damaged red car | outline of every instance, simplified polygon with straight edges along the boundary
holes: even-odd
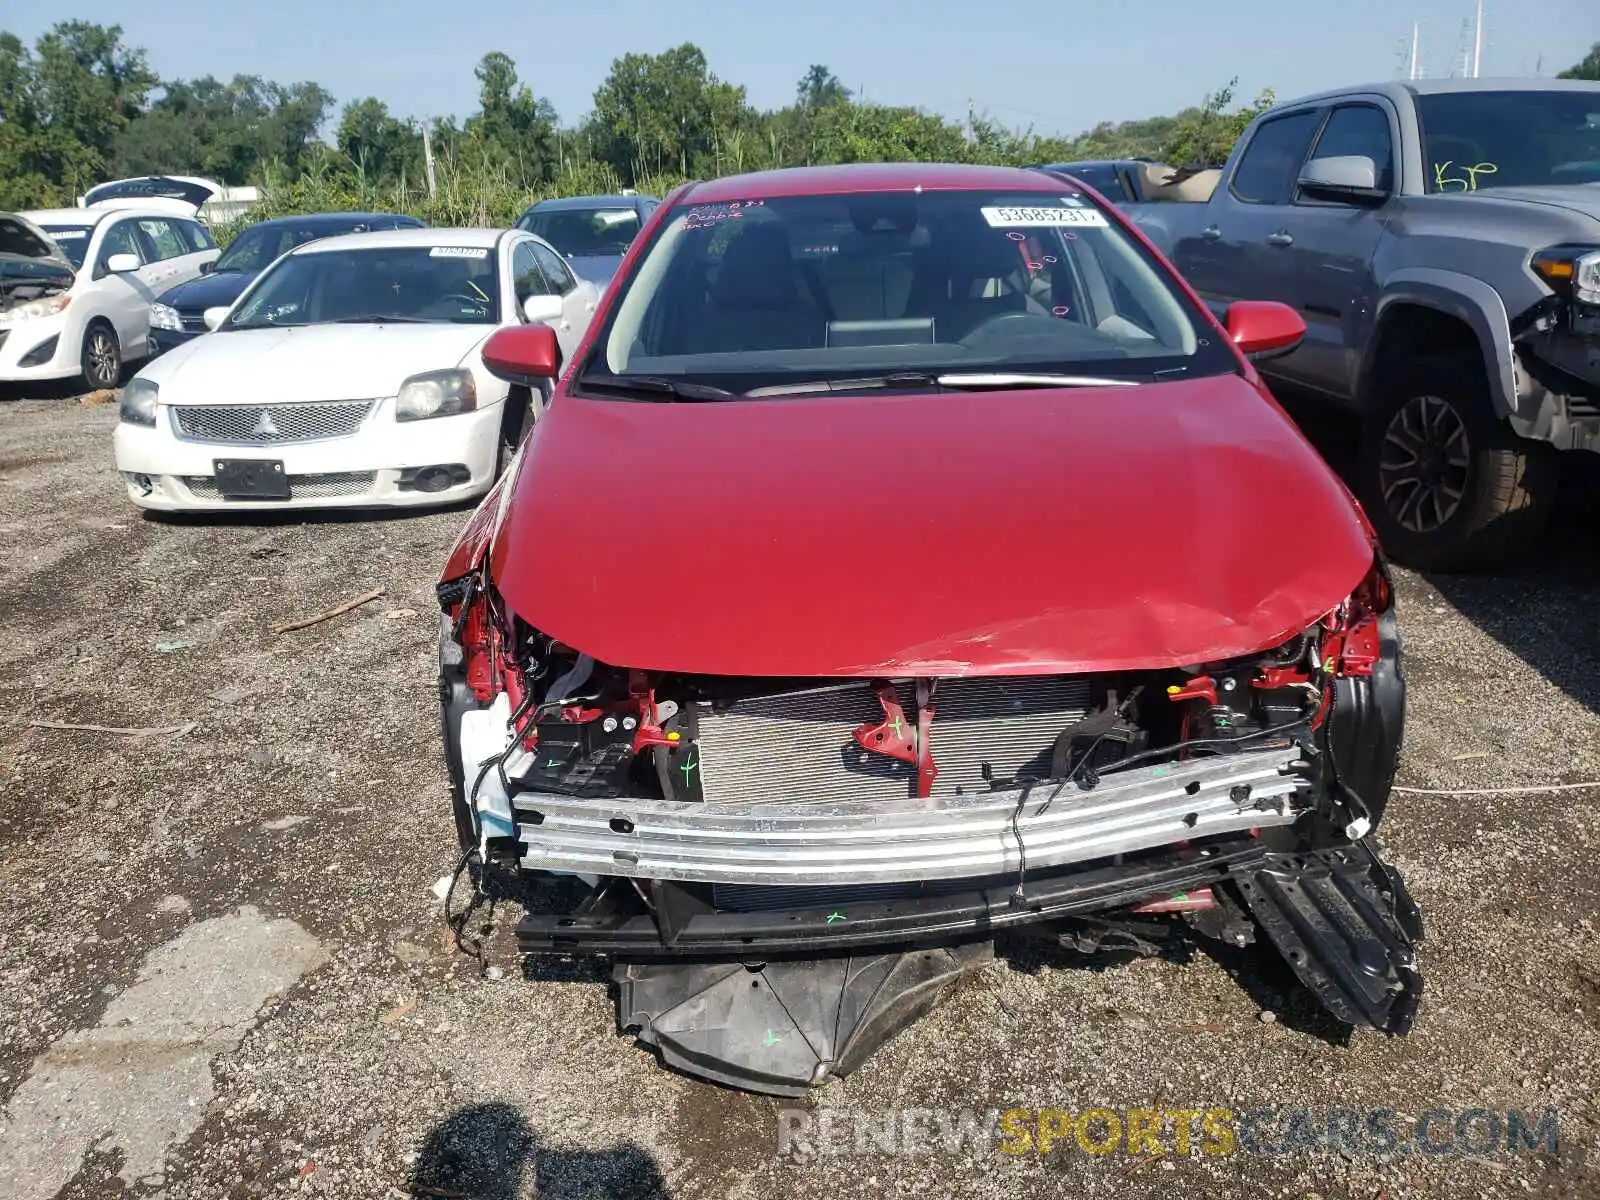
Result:
[[[464,866],[563,880],[516,928],[526,954],[601,957],[614,965],[620,1022],[676,1069],[755,1091],[793,1095],[850,1071],[1009,936],[1041,936],[1077,951],[1160,952],[1176,938],[1271,946],[1337,1019],[1403,1034],[1418,1008],[1420,916],[1374,839],[1395,773],[1405,713],[1394,595],[1370,529],[1349,493],[1266,392],[1251,359],[1293,348],[1305,326],[1283,305],[1241,302],[1215,316],[1134,229],[1092,190],[1038,170],[905,163],[780,171],[685,185],[665,201],[639,236],[571,363],[542,324],[499,331],[483,352],[490,371],[549,400],[502,479],[460,535],[441,580],[441,702]]]

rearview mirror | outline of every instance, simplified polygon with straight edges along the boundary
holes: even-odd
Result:
[[[215,306],[204,310],[202,319],[207,330],[216,330],[227,316],[230,310],[229,306]]]
[[[106,268],[110,273],[117,274],[131,273],[139,270],[142,265],[139,255],[124,252],[110,255],[106,260]]]
[[[1293,351],[1301,342],[1306,332],[1306,324],[1300,315],[1288,305],[1273,301],[1238,301],[1229,306],[1226,315],[1226,328],[1234,343],[1243,354],[1255,361],[1280,357]]]
[[[510,383],[535,387],[539,381],[557,378],[560,368],[560,349],[554,330],[546,324],[535,323],[529,325],[505,327],[493,334],[485,345],[482,354],[484,365],[491,374]]]
[[[1378,166],[1372,158],[1362,155],[1318,157],[1306,163],[1298,179],[1299,187],[1313,196],[1359,203],[1369,203],[1386,199],[1388,192],[1378,186]]]
[[[538,323],[559,320],[563,312],[562,297],[549,295],[531,295],[523,303],[523,315],[529,323]]]

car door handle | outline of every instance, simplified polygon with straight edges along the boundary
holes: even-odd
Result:
[[[1277,231],[1266,236],[1266,242],[1270,245],[1284,247],[1291,246],[1294,241],[1293,236],[1286,231]]]
[[[1203,228],[1201,234],[1202,239],[1209,242],[1214,242],[1220,240],[1222,236],[1220,228],[1214,225]]]

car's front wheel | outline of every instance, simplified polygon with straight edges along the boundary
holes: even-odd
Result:
[[[91,390],[114,389],[120,381],[122,362],[120,346],[115,330],[103,321],[97,321],[90,324],[85,333],[81,356],[81,368],[84,380]]]
[[[1375,382],[1375,403],[1364,424],[1357,489],[1387,553],[1398,562],[1424,570],[1459,571],[1489,568],[1504,564],[1526,547],[1547,516],[1558,470],[1552,447],[1517,437],[1493,412],[1482,365],[1467,354],[1420,356],[1387,369]]]

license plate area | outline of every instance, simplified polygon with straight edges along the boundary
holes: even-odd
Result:
[[[282,460],[241,459],[235,460],[216,459],[213,463],[216,485],[220,496],[229,499],[252,500],[287,500],[291,498],[289,482]]]

